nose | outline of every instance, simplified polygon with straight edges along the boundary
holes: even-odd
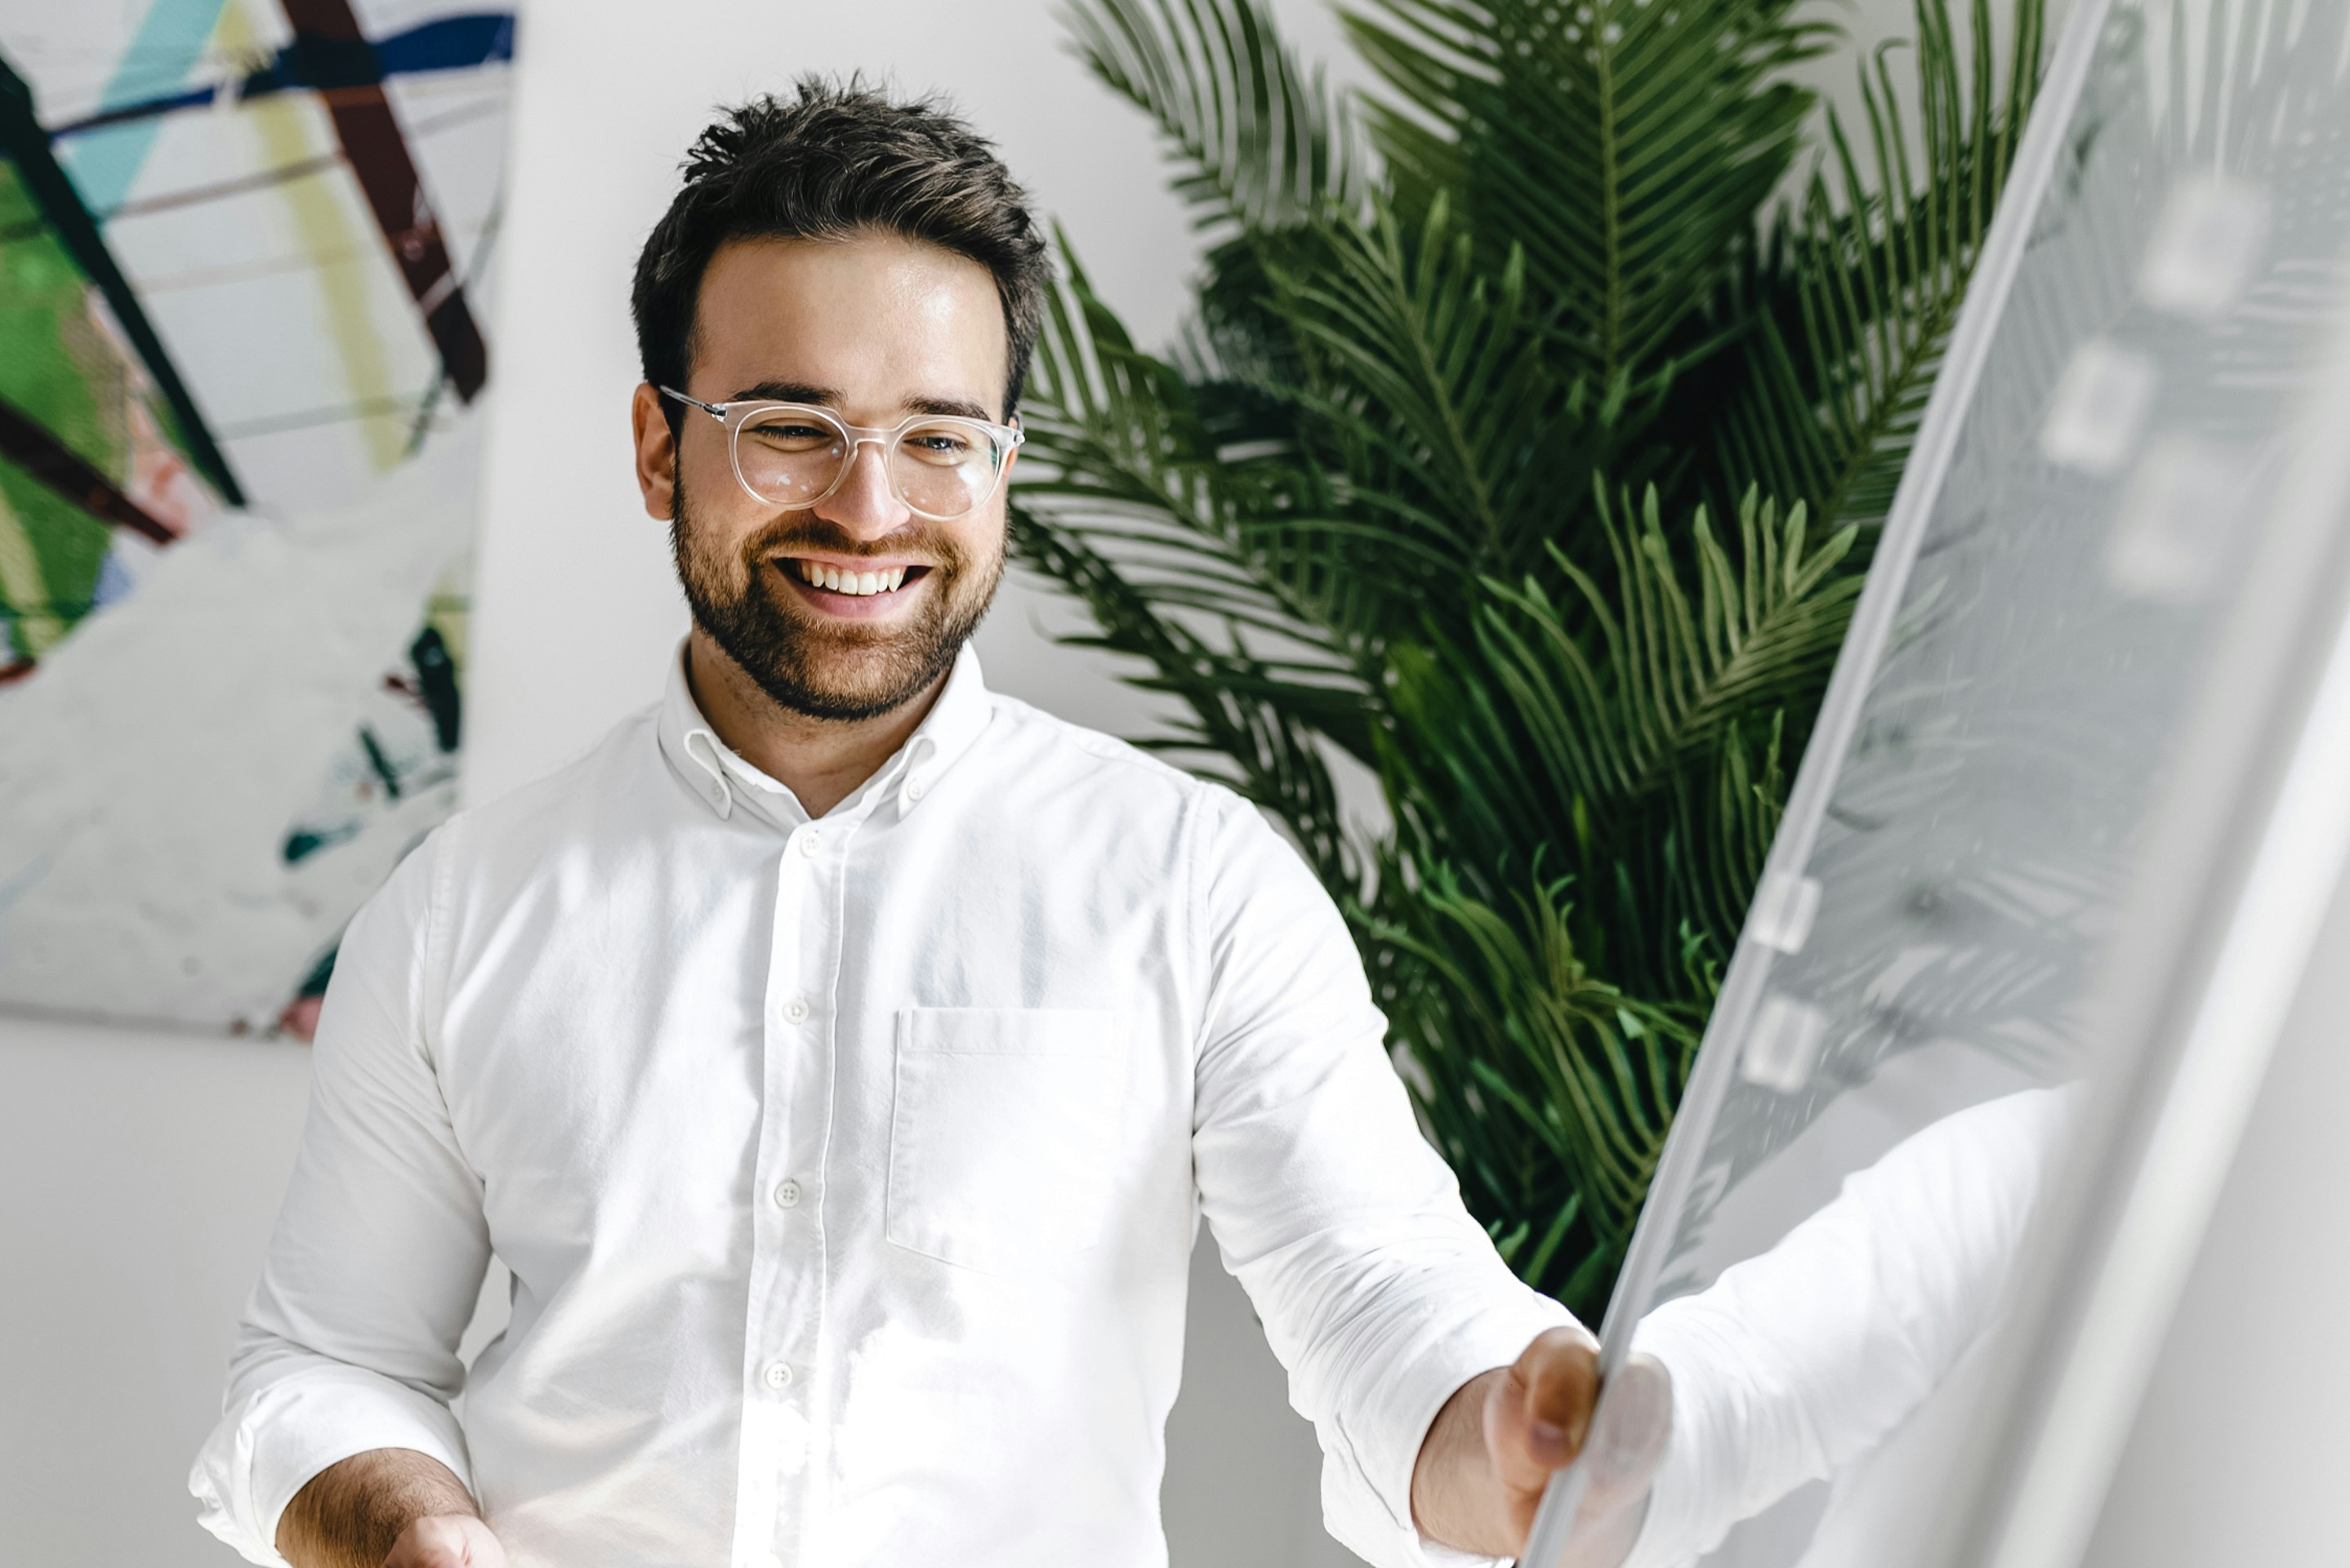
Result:
[[[848,471],[836,491],[810,509],[818,516],[860,539],[878,539],[905,527],[912,519],[911,510],[895,494],[886,469],[883,443],[862,440],[851,452]]]

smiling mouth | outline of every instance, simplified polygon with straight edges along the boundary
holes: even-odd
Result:
[[[920,565],[901,565],[870,570],[855,569],[794,556],[778,563],[786,573],[807,587],[850,597],[882,597],[901,591],[927,576],[932,568]]]

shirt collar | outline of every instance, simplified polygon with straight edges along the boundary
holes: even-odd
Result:
[[[671,766],[691,790],[723,820],[741,807],[789,831],[810,819],[794,793],[724,745],[696,703],[686,677],[686,649],[682,643],[671,663],[658,717],[658,742]],[[965,754],[988,723],[993,709],[975,649],[964,644],[932,709],[899,750],[827,815],[861,817],[886,802],[895,804],[901,816],[911,812],[931,791],[936,780]]]

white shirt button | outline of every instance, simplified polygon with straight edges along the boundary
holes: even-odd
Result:
[[[918,778],[909,779],[905,788],[905,793],[908,799],[913,801],[920,801],[926,793],[926,785]]]
[[[785,1179],[778,1184],[774,1192],[774,1199],[779,1207],[788,1210],[795,1208],[802,1200],[803,1189],[795,1179]]]
[[[820,836],[812,829],[802,836],[799,846],[802,853],[806,857],[815,857],[819,852]]]
[[[806,999],[795,996],[785,1005],[784,1011],[787,1021],[795,1023],[804,1022],[810,1016],[811,1007]]]
[[[795,1376],[790,1366],[781,1361],[768,1364],[763,1372],[763,1380],[770,1389],[781,1390],[789,1386]]]

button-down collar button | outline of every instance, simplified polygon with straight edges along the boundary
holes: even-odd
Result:
[[[906,796],[910,801],[920,802],[926,793],[926,786],[919,777],[909,778],[905,790]]]
[[[787,1179],[777,1185],[774,1192],[774,1199],[779,1207],[788,1210],[796,1208],[802,1199],[803,1189],[796,1180]]]
[[[810,1014],[810,1006],[805,998],[794,997],[786,1004],[784,1011],[788,1021],[795,1023],[805,1022]]]
[[[789,1386],[794,1377],[792,1368],[782,1361],[769,1364],[764,1370],[763,1380],[769,1388],[780,1391]]]
[[[819,853],[820,835],[816,830],[809,829],[801,836],[799,847],[804,857],[814,857]]]

